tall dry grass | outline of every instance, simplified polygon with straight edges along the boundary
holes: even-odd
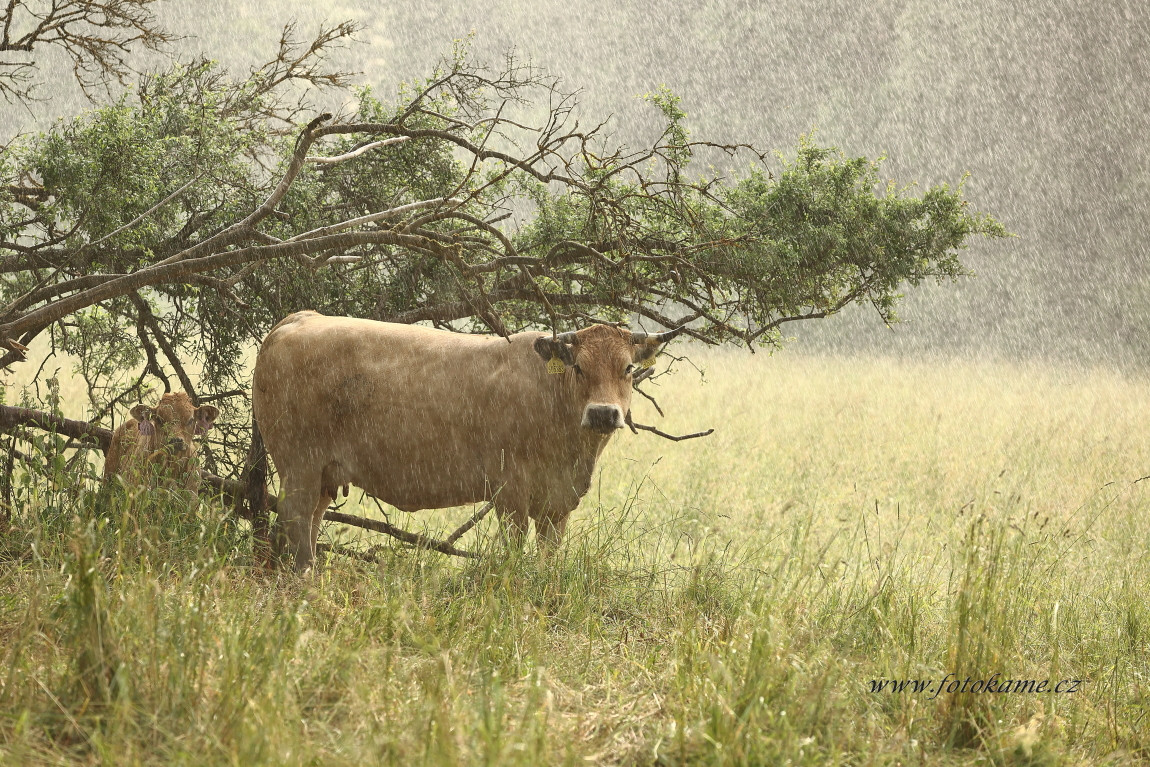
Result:
[[[717,427],[710,438],[677,444],[623,433],[613,443],[556,559],[506,553],[488,522],[479,529],[480,563],[387,547],[378,566],[332,555],[319,572],[303,578],[259,568],[243,529],[211,507],[159,493],[104,493],[84,482],[32,488],[0,550],[0,761],[7,763],[396,764],[783,764],[1135,764],[1150,758],[1150,732],[1145,715],[1150,618],[1150,521],[1147,517],[1149,381],[1102,370],[1068,371],[999,363],[894,361],[696,354],[706,382],[685,370],[655,389],[671,432]],[[871,680],[945,678],[1081,680],[1076,693],[871,692]],[[463,511],[416,514],[403,522],[433,530],[449,526]],[[331,530],[328,537],[362,547],[380,543],[370,534]],[[656,420],[649,405],[636,404],[638,421]]]

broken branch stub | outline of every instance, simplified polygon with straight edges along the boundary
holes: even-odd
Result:
[[[699,432],[683,435],[672,435],[662,431],[655,427],[634,422],[629,411],[625,418],[625,422],[635,435],[641,430],[650,432],[669,440],[677,442],[697,438],[708,436],[714,432],[714,428]]]

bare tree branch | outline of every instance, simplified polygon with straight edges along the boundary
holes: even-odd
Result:
[[[0,93],[7,102],[22,102],[34,99],[33,73],[36,67],[35,51],[50,47],[61,50],[71,59],[74,77],[88,96],[92,97],[93,90],[112,81],[123,83],[132,71],[127,58],[136,43],[151,51],[160,51],[176,38],[159,26],[150,8],[156,0],[8,0],[0,14]],[[10,54],[25,54],[24,58],[11,59]]]
[[[167,335],[159,325],[158,321],[147,302],[136,293],[127,294],[135,307],[142,321],[163,352],[169,364],[176,373],[185,391],[196,405],[200,404],[190,377],[184,369],[178,354],[170,342]],[[168,379],[164,378],[165,385]]]
[[[672,435],[662,431],[655,427],[636,423],[632,419],[631,414],[628,410],[625,420],[626,423],[633,433],[637,434],[639,430],[648,431],[666,439],[674,441],[680,441],[708,436],[714,432],[713,428],[703,431],[680,436]]]
[[[393,138],[375,141],[366,144],[352,151],[333,157],[315,156],[307,157],[307,162],[323,165],[340,163],[360,156],[372,149],[408,141],[409,137],[403,136]]]
[[[450,555],[473,559],[479,559],[479,554],[460,549],[445,541],[440,541],[418,533],[413,533],[403,530],[383,521],[350,515],[328,510],[323,518],[327,521],[336,522],[387,534],[415,547],[429,549]]]

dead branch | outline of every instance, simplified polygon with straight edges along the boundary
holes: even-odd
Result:
[[[633,390],[641,395],[649,401],[656,409],[660,417],[666,417],[660,406],[653,396],[639,388],[637,381],[633,383]],[[647,371],[652,370],[649,367]],[[645,379],[648,376],[644,376]]]
[[[631,413],[627,412],[625,422],[633,433],[637,434],[639,430],[648,431],[666,439],[678,442],[684,440],[708,436],[714,432],[713,428],[703,431],[680,436],[672,435],[662,431],[655,427],[636,423],[632,420]]]
[[[105,453],[110,447],[112,431],[87,422],[68,419],[48,413],[27,408],[0,405],[0,432],[10,432],[18,426],[32,426],[43,430],[52,431],[75,439],[93,442]]]
[[[481,509],[474,513],[470,519],[454,531],[445,541],[449,545],[454,544],[461,536],[465,534],[483,519],[494,507],[496,501],[492,500],[486,503]]]
[[[648,367],[641,370],[633,375],[633,386],[636,386],[643,381],[650,377],[654,374],[654,367]]]
[[[349,152],[336,156],[331,157],[321,156],[311,156],[307,158],[308,162],[321,165],[334,164],[355,158],[363,154],[372,149],[393,144],[401,143],[410,140],[405,136],[400,136],[371,142]]]
[[[147,363],[144,369],[145,374],[150,373],[162,381],[165,393],[171,392],[171,384],[165,372],[158,362],[155,345],[151,342],[142,311],[137,311],[136,318],[136,328],[137,336],[145,352]]]
[[[185,391],[196,405],[200,404],[190,378],[184,369],[175,350],[170,343],[167,336],[160,327],[158,321],[147,302],[134,291],[127,296],[136,308],[141,321],[149,330],[177,375]],[[165,385],[167,381],[165,376]]]
[[[205,395],[201,395],[198,399],[198,404],[204,404],[211,402],[238,396],[248,398],[248,391],[245,389],[234,389],[227,391]]]
[[[317,543],[317,553],[332,554],[336,554],[361,561],[373,564],[380,564],[380,558],[370,550],[365,552],[357,551],[348,547],[335,544]]]
[[[346,43],[353,40],[362,27],[357,22],[347,21],[329,27],[321,25],[311,42],[296,37],[297,25],[294,21],[282,28],[277,57],[254,69],[252,74],[259,73],[266,83],[265,90],[270,92],[282,84],[291,81],[305,82],[318,87],[339,88],[348,86],[356,72],[337,70],[324,71],[320,66],[330,51],[344,47]]]
[[[9,0],[0,11],[0,54],[23,54],[24,58],[13,61],[0,59],[0,95],[7,101],[28,101],[33,99],[32,74],[36,66],[32,53],[49,46],[61,50],[71,59],[73,73],[79,85],[90,98],[93,88],[115,81],[122,83],[133,70],[128,64],[128,54],[136,42],[149,50],[159,51],[176,38],[159,26],[149,7],[155,0],[57,0],[51,3],[31,3],[26,0]]]
[[[332,511],[328,511],[323,519],[387,534],[415,547],[428,549],[451,555],[474,559],[480,558],[477,553],[459,549],[445,541],[440,541],[418,533],[412,533],[385,522]]]
[[[425,207],[436,206],[447,203],[459,204],[459,200],[440,197],[407,204],[383,211],[363,216],[336,224],[316,229],[296,235],[284,242],[293,242],[321,237],[361,225],[381,220],[399,217]]]
[[[131,221],[93,242],[85,244],[79,249],[78,254],[82,255],[86,252],[94,249],[101,244],[130,229],[174,199],[203,178],[202,172],[194,177]]]

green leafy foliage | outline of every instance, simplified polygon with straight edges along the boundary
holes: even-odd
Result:
[[[292,82],[324,80],[309,62],[323,44],[294,59],[289,52],[243,79],[233,79],[209,61],[174,66],[110,103],[0,151],[8,192],[0,201],[0,340],[16,358],[18,346],[43,332],[80,360],[96,413],[144,392],[151,381],[226,400],[247,390],[247,355],[279,318],[300,309],[503,334],[534,327],[569,329],[597,321],[636,321],[647,326],[689,324],[688,334],[709,343],[780,344],[783,323],[832,314],[853,302],[870,302],[889,323],[903,286],[965,274],[959,255],[973,236],[1005,236],[996,220],[968,209],[961,184],[919,190],[879,182],[881,165],[802,138],[793,156],[769,156],[751,147],[695,140],[677,98],[665,88],[643,97],[663,120],[658,137],[636,149],[611,144],[600,127],[580,129],[577,99],[548,75],[511,57],[492,69],[472,63],[464,40],[426,80],[404,84],[391,102],[362,87],[355,112],[339,121],[284,103],[283,92]],[[246,407],[225,400],[218,454],[233,474],[245,447]],[[744,169],[732,177],[695,172],[697,166],[725,157]]]

